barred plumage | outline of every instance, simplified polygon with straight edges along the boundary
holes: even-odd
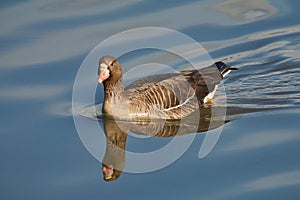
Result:
[[[138,120],[142,120],[155,118],[172,119],[180,119],[189,115],[199,109],[200,106],[206,103],[208,97],[212,98],[215,90],[217,86],[223,78],[223,74],[227,74],[230,70],[235,69],[222,62],[218,62],[200,70],[188,70],[177,73],[161,74],[146,77],[134,82],[125,88],[124,88],[122,80],[122,70],[119,62],[114,57],[106,56],[99,60],[99,77],[98,82],[104,82],[105,98],[103,106],[103,113],[117,118]],[[102,74],[101,70],[105,71]]]

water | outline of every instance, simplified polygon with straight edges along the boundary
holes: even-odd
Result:
[[[105,198],[116,199],[262,199],[295,199],[300,196],[299,126],[300,98],[300,48],[299,1],[294,0],[264,1],[217,0],[211,1],[141,1],[135,0],[125,1],[32,1],[1,1],[0,62],[0,98],[1,117],[0,148],[1,161],[0,170],[1,199],[82,199],[86,198],[93,199]],[[198,158],[199,149],[205,138],[206,133],[188,134],[180,137],[184,138],[195,136],[193,143],[181,157],[169,166],[155,172],[136,174],[123,172],[117,180],[109,182],[103,181],[100,162],[91,155],[83,145],[77,133],[72,116],[72,90],[77,71],[87,54],[99,43],[113,34],[132,28],[146,26],[156,26],[174,29],[186,34],[202,44],[215,60],[222,60],[240,69],[229,76],[225,83],[230,122],[224,124],[222,133],[212,151],[203,159]],[[126,68],[153,60],[176,66],[180,63],[170,55],[166,55],[159,52],[137,52],[126,56],[121,61]],[[129,150],[142,152],[158,148],[169,142],[170,138],[152,138],[140,139],[129,136],[126,144]],[[96,121],[84,117],[87,127]],[[101,102],[101,92],[97,92],[97,96]]]

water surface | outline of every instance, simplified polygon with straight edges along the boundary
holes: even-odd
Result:
[[[0,102],[1,114],[0,150],[1,160],[0,171],[1,199],[97,199],[101,198],[120,199],[277,199],[294,199],[300,196],[299,124],[300,102],[300,48],[299,1],[294,0],[264,1],[221,0],[205,1],[142,1],[138,0],[122,1],[39,1],[30,0],[26,1],[5,1],[1,2],[0,61]],[[99,43],[113,34],[132,28],[145,26],[156,26],[174,29],[188,35],[203,45],[214,60],[222,60],[240,69],[226,78],[225,85],[229,114],[235,119],[224,125],[222,133],[214,149],[203,159],[198,158],[199,149],[205,137],[205,133],[196,134],[195,140],[182,157],[168,167],[154,172],[141,174],[123,173],[117,180],[110,182],[103,181],[100,162],[91,155],[82,144],[75,128],[71,111],[72,103],[72,89],[77,71],[87,54]],[[162,52],[145,52],[127,54],[121,60],[125,68],[152,61],[162,62],[175,67],[180,66],[180,60]],[[151,137],[147,146],[138,139],[131,137],[127,141],[127,147],[133,151],[147,151],[168,143],[168,138]],[[102,100],[101,85],[97,94],[99,104]],[[85,122],[88,127],[94,121],[86,117]],[[97,76],[95,67],[95,83]]]

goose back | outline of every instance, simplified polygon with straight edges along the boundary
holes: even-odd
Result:
[[[203,100],[207,94],[214,90],[217,84],[219,84],[222,79],[222,77],[218,70],[214,65],[200,70],[192,70],[182,71],[179,73],[161,74],[140,79],[126,87],[126,93],[129,100],[129,112],[133,118],[142,118],[146,116],[150,118],[155,118],[178,119],[187,116],[197,110],[202,103],[203,105]]]

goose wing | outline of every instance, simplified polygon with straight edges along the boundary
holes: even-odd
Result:
[[[175,119],[179,119],[186,116],[199,109],[199,105],[203,102],[203,98],[221,81],[221,77],[219,72],[219,76],[215,76],[211,71],[207,69],[203,71],[195,70],[183,71],[179,73],[165,74],[146,77],[129,85],[126,89],[130,104],[129,109],[133,116],[137,116],[150,115],[152,110],[160,118]],[[204,71],[207,74],[203,74]]]
[[[214,92],[219,83],[221,82],[223,78],[221,74],[217,68],[214,65],[207,67],[200,70],[192,70],[182,71],[181,74],[188,81],[195,91],[195,94],[200,102],[201,102],[202,105],[204,99],[209,93]]]
[[[174,77],[178,75],[177,73],[170,73],[168,74],[159,74],[146,77],[145,77],[134,82],[127,86],[126,85],[125,91],[126,89],[126,94],[130,96],[132,93],[137,92],[135,91],[141,89],[144,90],[141,88],[149,87],[146,85],[149,85],[150,86],[170,78]]]

